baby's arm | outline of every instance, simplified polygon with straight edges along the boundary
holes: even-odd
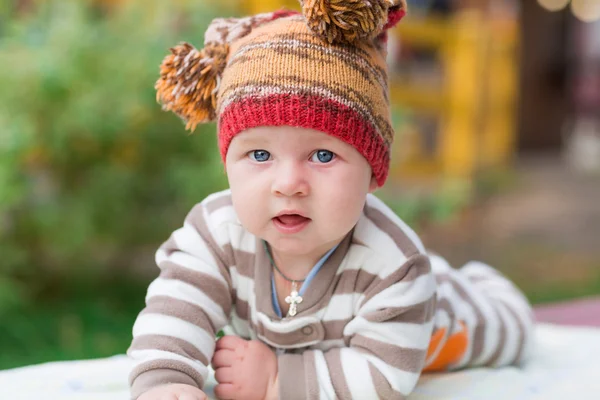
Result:
[[[331,349],[327,351],[310,350],[300,354],[285,354],[278,357],[279,398],[289,400],[317,397],[321,398],[364,399],[378,398],[387,399],[405,399],[415,386],[424,364],[431,334],[435,303],[435,282],[427,256],[417,253],[409,258],[404,265],[382,279],[376,279],[363,295],[355,318],[346,325],[343,333],[349,343],[348,347]]]
[[[206,394],[196,387],[183,384],[169,384],[167,385],[155,387],[143,393],[137,400],[206,400],[207,398]]]
[[[170,384],[180,384],[202,389],[208,373],[207,367],[214,352],[216,332],[226,324],[231,307],[231,281],[227,265],[231,265],[230,255],[225,253],[215,240],[207,225],[208,213],[204,204],[199,204],[189,213],[182,228],[175,231],[167,242],[163,244],[156,254],[156,261],[161,271],[159,276],[149,287],[146,299],[146,307],[139,315],[133,328],[133,342],[127,353],[136,362],[130,375],[131,393],[134,399],[153,388]]]

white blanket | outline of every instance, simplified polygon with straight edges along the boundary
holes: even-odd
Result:
[[[422,377],[410,400],[439,400],[443,399],[480,400],[512,399],[517,400],[585,400],[600,399],[600,329],[565,327],[554,325],[540,324],[536,332],[536,346],[530,361],[521,368],[486,369],[482,368],[443,374],[427,374]],[[128,400],[127,376],[131,365],[126,356],[121,355],[103,359],[81,361],[57,362],[0,371],[0,400],[52,400],[56,399],[75,400]]]

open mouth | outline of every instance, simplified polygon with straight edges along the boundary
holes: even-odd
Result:
[[[304,222],[311,219],[305,217],[298,214],[286,214],[275,217],[281,224],[293,226]]]
[[[273,218],[273,221],[277,229],[283,233],[296,233],[300,231],[306,227],[311,220],[311,219],[298,214],[283,214]]]

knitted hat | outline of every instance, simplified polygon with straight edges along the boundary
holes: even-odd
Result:
[[[193,130],[197,124],[217,120],[220,152],[224,161],[233,136],[252,127],[284,125],[314,129],[334,136],[356,148],[370,164],[379,186],[384,184],[389,170],[390,148],[394,134],[390,118],[388,79],[385,58],[387,33],[406,13],[406,0],[300,0],[303,13],[285,10],[242,18],[214,19],[205,35],[205,48],[198,50],[186,42],[174,47],[161,65],[161,75],[156,84],[157,98],[163,105],[163,109],[173,111],[187,123],[186,128]]]

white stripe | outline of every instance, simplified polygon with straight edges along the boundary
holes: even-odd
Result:
[[[451,321],[449,315],[445,310],[441,309],[437,309],[434,319],[434,328],[444,328],[448,329],[450,325]],[[436,349],[427,357],[425,364],[426,368],[428,366],[437,358],[443,347],[444,343],[441,341],[438,345]]]
[[[230,318],[230,326],[234,331],[236,335],[246,338],[250,336],[250,328],[248,322],[240,318],[234,308],[232,311]]]
[[[460,297],[450,282],[445,282],[437,287],[438,298],[445,298],[450,302],[451,306],[455,313],[455,319],[458,321],[463,321],[470,329],[471,336],[477,323],[477,317],[471,304]],[[471,358],[473,342],[469,340],[466,352],[461,359],[457,362],[456,366],[463,366]],[[486,340],[483,346],[489,346],[490,342]],[[484,347],[483,353],[486,353],[486,347]]]
[[[358,311],[358,305],[363,296],[363,293],[349,293],[345,294],[334,294],[330,299],[326,307],[318,312],[316,316],[320,318],[324,321],[341,320],[352,318]]]
[[[383,201],[373,194],[367,194],[367,205],[373,207],[381,212],[389,219],[401,228],[401,229],[408,237],[421,253],[426,253],[425,249],[419,237],[412,228],[411,228],[392,210],[386,205]]]
[[[157,278],[149,286],[146,298],[147,301],[156,296],[164,296],[187,302],[196,306],[205,311],[211,321],[218,329],[227,324],[227,317],[222,307],[202,291],[192,285],[180,280]]]
[[[495,366],[504,366],[510,364],[515,358],[518,349],[519,341],[519,334],[518,336],[519,329],[517,324],[512,315],[508,312],[503,304],[497,303],[496,306],[499,313],[504,323],[504,328],[506,333],[500,356],[497,361]]]
[[[204,207],[204,215],[209,231],[218,245],[222,247],[231,243],[228,230],[229,225],[239,223],[233,206],[229,205],[230,206],[224,206],[211,213]]]
[[[400,281],[383,290],[365,303],[360,309],[359,314],[363,315],[383,309],[394,307],[409,307],[429,300],[434,294],[436,290],[436,283],[433,274],[427,274],[419,277],[411,281]]]
[[[357,317],[346,325],[343,332],[345,336],[352,336],[356,334],[387,344],[394,346],[424,350],[428,348],[430,340],[430,333],[432,328],[433,322],[429,322],[425,324],[417,324],[397,322],[388,322],[378,323],[368,321],[362,317]]]
[[[250,298],[254,291],[254,280],[238,273],[237,267],[233,266],[234,267],[230,267],[230,274],[232,281],[232,285],[236,292],[237,298],[246,302],[250,303]]]
[[[334,348],[341,348],[346,347],[346,345],[343,339],[333,339],[329,340],[324,340],[313,346],[311,347],[319,350],[324,351],[324,352]]]
[[[268,316],[261,312],[257,312],[257,318],[260,323],[262,323],[266,330],[276,333],[290,333],[298,330],[306,326],[314,324],[318,324],[321,322],[313,316],[300,317],[296,317],[292,319],[276,320],[271,320]]]
[[[169,256],[163,257],[162,261],[168,261],[190,270],[200,272],[209,276],[221,282],[227,288],[228,284],[220,272],[217,266],[217,263],[208,249],[204,241],[200,241],[197,246],[196,252],[197,256],[193,256],[185,252],[179,251],[175,251]],[[205,253],[201,256],[199,256],[200,253]],[[163,254],[167,254],[164,251]]]
[[[142,314],[137,319],[133,328],[133,334],[134,338],[144,335],[161,335],[174,337],[186,341],[198,349],[203,355],[210,359],[214,351],[215,345],[215,338],[202,329],[186,321],[174,317],[157,314]]]
[[[368,247],[356,245],[352,245],[348,250],[347,254],[337,272],[338,277],[345,271],[349,271],[358,270],[367,272],[376,276],[381,279],[383,279],[391,274],[394,271],[389,267],[392,265],[387,258],[385,258],[376,253],[374,249]],[[398,269],[399,263],[393,263],[394,269]]]
[[[395,242],[389,234],[378,227],[369,219],[364,215],[359,219],[354,232],[354,237],[359,241],[365,244],[368,248],[372,250],[373,254],[375,260],[380,259],[386,260],[386,265],[393,265],[397,268],[405,263],[407,259],[406,255],[398,247]]]
[[[337,400],[335,393],[330,377],[330,374],[322,351],[313,351],[314,356],[315,360],[315,364],[316,374],[319,386],[319,400]]]
[[[186,221],[182,227],[173,232],[172,237],[175,242],[178,249],[192,255],[200,258],[204,256],[204,252],[202,250],[202,243],[204,241],[194,226],[190,222]]]
[[[208,374],[208,368],[201,363],[171,352],[147,349],[148,350],[132,350],[128,352],[128,356],[134,361],[133,367],[149,361],[158,360],[173,360],[181,362],[196,370],[202,377],[204,382],[206,382]]]
[[[232,280],[233,286],[236,290],[236,295],[239,299],[244,301],[248,303],[250,312],[249,318],[252,324],[256,325],[257,323],[256,296],[254,292],[254,280],[250,278],[246,277],[242,275],[237,272],[237,268],[235,266],[230,268],[230,272]]]
[[[454,306],[457,320],[464,320],[467,325],[470,329],[471,336],[477,323],[483,324],[485,330],[483,348],[479,357],[471,361],[469,365],[476,366],[483,365],[487,363],[498,345],[499,335],[498,337],[499,323],[498,317],[489,299],[473,287],[460,272],[452,271],[452,278],[454,283],[462,288],[469,298],[463,301],[450,283],[445,283],[438,288],[438,291],[443,290],[445,294],[444,295]],[[464,366],[472,356],[472,351],[473,343],[469,340],[469,345],[463,357],[456,365],[456,367]],[[482,313],[483,321],[477,322],[477,317],[475,313],[474,306]]]
[[[389,365],[377,357],[369,354],[363,354],[363,356],[384,376],[393,389],[407,396],[411,392],[412,392],[419,378],[420,374],[401,370]]]
[[[227,231],[228,235],[228,239],[234,249],[250,253],[256,253],[256,237],[248,232],[241,224],[233,223],[229,223]]]
[[[205,206],[210,203],[224,197],[231,196],[231,189],[229,188],[224,190],[217,192],[212,193],[206,197],[205,198],[201,203],[204,207]]]
[[[353,399],[377,399],[378,395],[371,376],[368,361],[360,353],[355,350],[347,348],[342,348],[340,351],[340,355],[342,367],[345,379]]]

